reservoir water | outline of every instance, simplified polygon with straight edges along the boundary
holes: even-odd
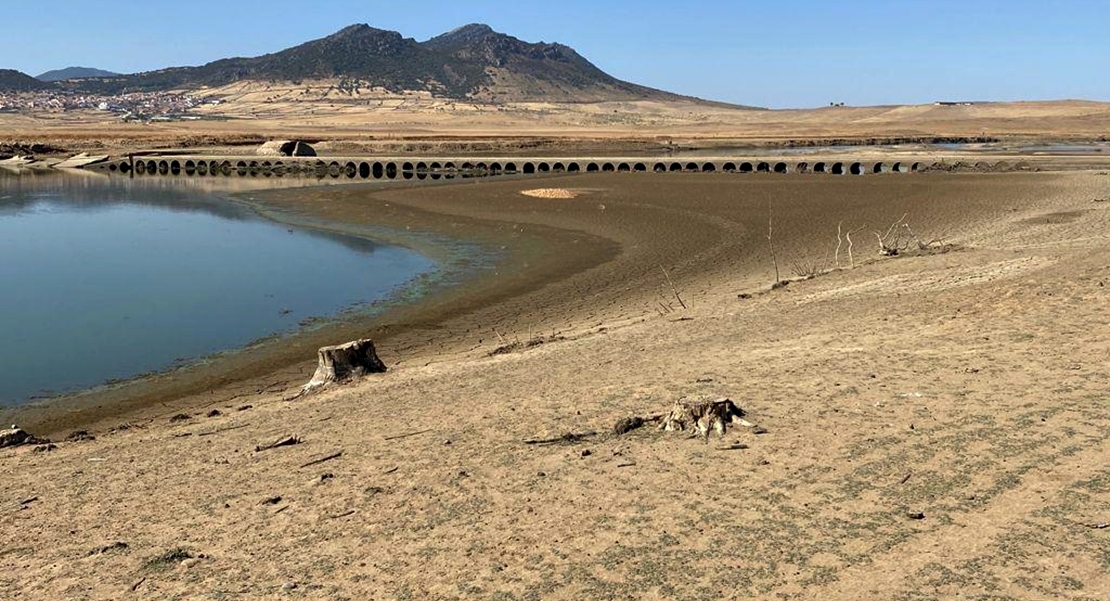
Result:
[[[71,392],[176,366],[213,353],[241,347],[263,337],[293,332],[314,318],[324,318],[399,294],[417,277],[437,269],[432,262],[413,251],[356,237],[288,226],[261,218],[251,208],[199,190],[137,180],[63,176],[13,176],[0,169],[0,407],[22,404],[36,398]]]

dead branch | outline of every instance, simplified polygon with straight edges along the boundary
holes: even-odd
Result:
[[[863,230],[865,226],[861,226],[854,230],[848,231],[845,235],[846,240],[848,243],[847,251],[848,253],[850,263],[850,267],[854,269],[853,243],[851,236],[853,233],[857,233]]]
[[[671,289],[676,299],[680,305],[684,309],[688,309],[687,305],[684,302],[681,298],[678,291],[666,270],[661,264],[660,267],[665,277],[667,282]]]
[[[241,425],[230,426],[223,428],[218,429],[211,431],[198,433],[197,436],[202,437],[209,436],[229,431],[245,428],[249,426],[249,424],[239,424]]]
[[[883,256],[897,256],[905,247],[901,239],[902,226],[908,214],[904,214],[900,219],[890,225],[885,234],[875,231],[874,233],[878,241],[879,249],[879,254]]]
[[[415,436],[431,432],[431,428],[426,430],[424,430],[386,437],[382,440],[388,441],[401,439]]]
[[[323,463],[331,460],[336,459],[342,456],[344,452],[342,450],[322,458],[310,461],[300,466],[301,468],[305,468]]]
[[[840,251],[842,244],[842,226],[843,222],[842,221],[838,223],[837,234],[837,245],[835,251],[834,259],[836,268],[840,269],[841,267],[839,259]]]
[[[256,446],[255,452],[259,452],[281,447],[294,445],[302,443],[302,439],[293,436],[289,436],[280,439],[272,443]]]
[[[523,444],[532,445],[542,445],[562,443],[574,443],[586,438],[596,436],[597,432],[592,431],[581,433],[567,433],[555,438],[543,439],[537,439],[525,440]]]
[[[781,281],[781,277],[776,253],[773,242],[773,218],[769,215],[768,224],[768,229],[767,238],[771,256],[773,261],[775,272],[775,282],[776,284]]]

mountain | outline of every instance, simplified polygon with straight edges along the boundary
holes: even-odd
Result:
[[[618,80],[595,66],[571,48],[560,44],[526,42],[479,24],[467,25],[421,43],[397,33],[361,24],[347,27],[334,34],[281,51],[257,57],[222,59],[202,66],[172,68],[130,75],[64,83],[69,88],[92,92],[111,93],[222,86],[242,80],[295,81],[310,79],[354,79],[393,91],[428,91],[441,97],[513,100],[585,101],[680,98],[675,95]]]
[[[591,101],[626,99],[668,98],[675,99],[676,95],[618,80],[601,70],[568,46],[556,43],[529,43],[495,31],[485,24],[470,24],[433,38],[422,44],[425,48],[459,62],[482,69],[484,76],[473,82],[470,95],[485,96],[507,100],[532,100]]]
[[[52,84],[40,81],[24,73],[18,71],[7,69],[0,69],[0,92],[25,91],[33,91],[54,88]]]
[[[119,74],[112,72],[94,68],[84,67],[68,67],[63,69],[48,71],[37,76],[36,79],[45,82],[54,82],[72,79],[77,79],[118,76]]]

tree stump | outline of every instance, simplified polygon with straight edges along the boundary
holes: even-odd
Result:
[[[722,437],[726,434],[727,424],[748,424],[743,418],[744,412],[728,398],[695,397],[695,398],[684,397],[676,401],[669,414],[664,417],[660,427],[664,431],[683,431],[691,428],[707,440],[712,430]]]
[[[373,341],[369,339],[361,339],[340,345],[323,347],[318,350],[318,367],[309,383],[305,385],[303,391],[308,391],[332,382],[344,383],[369,373],[382,373],[388,370],[377,355]]]

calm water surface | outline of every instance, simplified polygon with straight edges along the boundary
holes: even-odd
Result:
[[[59,176],[17,177],[0,172],[0,406],[16,405],[37,397],[75,391],[159,370],[220,351],[237,348],[268,335],[294,332],[303,320],[336,315],[346,309],[396,295],[413,279],[436,269],[431,261],[412,251],[359,238],[285,226],[259,217],[249,208],[203,192],[136,180]]]

